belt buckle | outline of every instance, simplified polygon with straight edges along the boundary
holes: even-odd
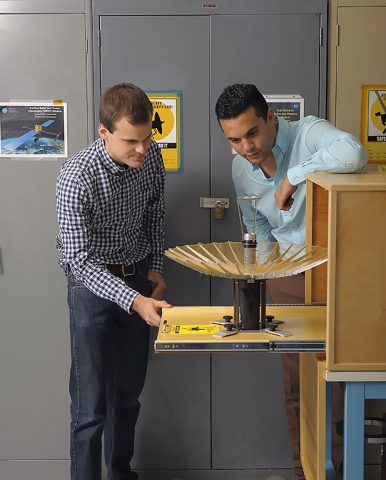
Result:
[[[124,277],[133,276],[135,273],[135,264],[131,264],[129,265],[121,265],[122,276]],[[130,273],[126,273],[125,270],[126,267],[131,267],[131,271]]]

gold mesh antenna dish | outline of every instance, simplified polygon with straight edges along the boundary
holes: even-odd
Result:
[[[177,246],[166,250],[165,255],[175,261],[202,274],[233,279],[247,279],[264,280],[295,275],[315,267],[327,261],[327,249],[318,246],[296,245],[292,243],[288,244],[273,242],[258,242],[252,256],[245,257],[245,250],[242,242],[227,242],[221,243],[213,242],[208,244],[198,243],[194,245]]]
[[[327,261],[327,249],[318,246],[298,245],[293,243],[261,242],[257,241],[256,223],[259,197],[253,196],[236,197],[242,236],[242,242],[225,242],[221,243],[213,242],[208,244],[198,243],[194,245],[177,246],[166,250],[165,255],[175,261],[202,274],[232,279],[234,284],[234,316],[225,315],[220,323],[227,329],[218,333],[222,336],[232,335],[242,330],[256,330],[267,331],[268,320],[272,321],[269,329],[272,333],[278,324],[273,325],[273,315],[266,315],[266,306],[267,300],[266,281],[270,279],[292,276],[313,268]]]

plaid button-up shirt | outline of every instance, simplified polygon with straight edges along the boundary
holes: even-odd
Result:
[[[67,274],[70,270],[86,287],[97,295],[112,301],[128,311],[137,292],[131,289],[119,278],[112,275],[106,268],[105,264],[129,264],[140,261],[146,257],[150,259],[150,270],[161,272],[163,263],[164,241],[164,217],[165,213],[164,196],[165,173],[162,158],[156,142],[151,142],[143,166],[139,168],[132,168],[116,164],[107,153],[103,140],[99,139],[64,163],[58,178],[56,195],[59,232],[56,245],[62,254],[59,264]]]

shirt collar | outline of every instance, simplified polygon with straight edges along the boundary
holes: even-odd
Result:
[[[124,166],[119,165],[115,162],[114,162],[108,153],[105,147],[104,142],[102,138],[99,138],[96,142],[96,149],[103,164],[107,169],[109,172],[115,174],[123,173],[128,169]]]
[[[288,145],[289,127],[289,123],[284,119],[280,117],[276,116],[278,123],[277,127],[278,129],[276,137],[275,144],[272,151],[278,163],[280,164],[285,155]]]

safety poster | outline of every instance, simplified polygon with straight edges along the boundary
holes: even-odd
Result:
[[[180,171],[182,164],[182,147],[181,143],[182,137],[182,121],[181,117],[182,101],[182,92],[146,92],[151,101],[153,106],[152,133],[154,139],[160,147],[166,171],[175,173]]]

